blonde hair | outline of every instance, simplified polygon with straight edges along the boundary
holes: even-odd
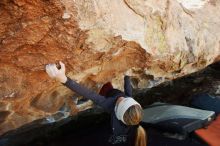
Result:
[[[125,112],[124,117],[123,117],[126,124],[129,125],[138,125],[142,119],[143,117],[143,109],[138,105],[134,105],[132,106]],[[135,141],[135,146],[146,146],[146,139],[147,141],[146,137],[146,133],[143,127],[139,125],[137,129]]]
[[[123,117],[124,121],[126,124],[127,125],[138,125],[142,119],[143,115],[143,111],[141,107],[138,105],[134,105],[130,107],[129,107],[125,113]]]
[[[146,146],[147,142],[146,133],[143,127],[141,126],[140,125],[137,129],[136,139],[135,142],[135,146]]]

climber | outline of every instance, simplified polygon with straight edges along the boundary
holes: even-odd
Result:
[[[46,72],[50,77],[59,81],[70,89],[86,98],[90,99],[100,106],[106,111],[111,114],[112,135],[109,139],[110,144],[125,146],[146,146],[146,135],[145,131],[141,125],[139,125],[140,121],[142,120],[143,112],[141,105],[131,97],[132,95],[132,89],[129,76],[124,77],[124,92],[121,91],[112,87],[111,83],[108,83],[103,86],[99,94],[96,93],[80,85],[75,81],[71,80],[70,78],[65,75],[65,65],[60,61],[59,63],[61,67],[59,70],[55,64],[50,64],[46,65]]]

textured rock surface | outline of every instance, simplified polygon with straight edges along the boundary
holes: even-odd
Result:
[[[73,115],[66,118],[53,123],[47,123],[47,119],[40,119],[20,127],[15,130],[7,132],[0,137],[0,145],[9,146],[37,146],[41,145],[54,146],[73,145],[72,144],[74,140],[74,145],[103,145],[108,141],[104,141],[108,138],[111,131],[109,120],[110,120],[110,115],[104,112],[102,108],[97,107],[91,109],[80,112],[77,116]],[[203,92],[209,93],[211,95],[220,97],[220,75],[219,77],[220,69],[220,62],[208,66],[204,69],[194,73],[169,81],[163,83],[159,85],[149,89],[134,89],[134,96],[144,107],[153,102],[160,101],[176,104],[185,105],[189,105],[189,101],[191,100],[193,95]],[[106,128],[102,129],[102,124]],[[99,140],[97,141],[97,136],[99,136]],[[103,141],[99,141],[101,137]]]
[[[171,79],[198,70],[215,61],[220,60],[220,33],[219,29],[220,23],[220,13],[218,13],[220,6],[220,2],[214,0],[206,1],[199,7],[189,7],[180,0],[150,0],[146,1],[142,0],[94,0],[90,1],[84,0],[1,0],[0,5],[0,115],[0,134],[40,118],[47,117],[60,111],[67,111],[72,115],[85,108],[90,104],[83,106],[76,106],[72,99],[74,93],[55,81],[49,79],[44,70],[45,64],[56,62],[61,59],[66,65],[68,76],[97,91],[104,82],[112,81],[115,87],[122,88],[122,74],[131,68],[131,72],[135,77],[133,81],[135,87],[141,88],[146,87],[151,87],[165,79]]]

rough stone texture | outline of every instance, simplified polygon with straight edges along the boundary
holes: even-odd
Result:
[[[134,95],[137,101],[138,100],[141,104],[142,102],[143,107],[147,107],[148,105],[153,103],[156,102],[163,102],[180,105],[188,106],[192,106],[191,103],[193,96],[202,93],[207,93],[213,96],[220,98],[220,62],[218,62],[213,64],[206,67],[206,68],[194,73],[169,81],[164,82],[159,85],[149,89],[140,89],[134,90]],[[146,97],[151,97],[149,98]]]
[[[36,120],[30,123],[20,127],[15,130],[10,131],[0,136],[0,145],[9,146],[37,146],[41,145],[54,146],[73,145],[72,144],[74,140],[74,145],[99,145],[100,141],[95,140],[101,133],[103,138],[109,137],[110,129],[111,131],[109,120],[110,122],[110,115],[104,112],[102,108],[96,107],[91,109],[85,110],[76,115],[70,116],[63,119],[61,118],[55,122],[51,123],[47,123],[47,119],[42,119]],[[144,89],[135,89],[133,93],[135,98],[142,106],[147,108],[152,102],[158,102],[156,101],[165,102],[181,105],[190,105],[189,102],[192,98],[192,96],[197,94],[203,92],[209,93],[210,95],[220,97],[220,61],[199,71],[170,81],[165,82],[159,85],[152,88]],[[102,124],[106,128],[102,129]],[[60,117],[57,114],[56,117]]]
[[[215,61],[220,60],[220,13],[216,13],[220,10],[220,1],[212,0],[203,3],[202,7],[188,7],[180,0],[150,0],[146,1],[142,0],[73,0],[0,0],[0,7],[0,115],[0,134],[40,118],[47,117],[66,107],[72,115],[89,106],[79,106],[83,109],[79,109],[73,101],[72,96],[78,96],[57,82],[50,79],[45,72],[45,64],[52,63],[62,60],[66,64],[67,70],[67,75],[92,89],[97,91],[104,82],[111,81],[115,87],[122,88],[122,80],[123,74],[130,69],[130,73],[134,76],[133,80],[135,88],[151,87],[167,79],[172,79],[198,70]]]

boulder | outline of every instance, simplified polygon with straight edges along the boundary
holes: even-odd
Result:
[[[0,7],[0,106],[0,134],[29,123],[35,120],[45,118],[51,120],[51,115],[57,114],[61,111],[64,116],[75,115],[79,112],[94,106],[89,101],[84,101],[79,106],[72,98],[78,98],[83,100],[82,97],[71,91],[58,82],[49,78],[45,71],[45,65],[51,63],[56,63],[61,60],[65,63],[67,70],[67,76],[77,81],[87,87],[98,92],[101,86],[110,80],[116,88],[122,89],[123,85],[123,76],[125,72],[134,77],[132,81],[135,88],[150,88],[162,82],[176,78],[199,70],[212,63],[220,60],[220,13],[216,13],[220,10],[220,2],[216,0],[198,0],[194,2],[179,0],[103,0],[96,1],[77,0],[0,0]]]

